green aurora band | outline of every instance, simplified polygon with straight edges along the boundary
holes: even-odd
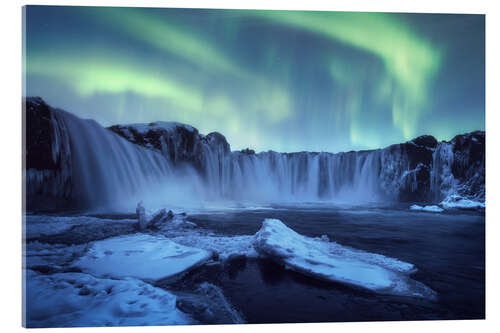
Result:
[[[196,127],[203,133],[218,131],[226,136],[233,149],[252,148],[258,151],[271,149],[281,151],[337,151],[380,147],[409,139],[422,134],[431,134],[440,139],[449,139],[458,133],[484,128],[484,17],[480,15],[444,15],[334,12],[155,9],[133,8],[28,6],[26,10],[26,46],[25,55],[26,95],[39,95],[52,104],[98,121],[105,126],[118,123],[150,122],[156,120],[185,122]]]

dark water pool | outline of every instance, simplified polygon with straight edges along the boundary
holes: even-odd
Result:
[[[485,218],[483,213],[458,212],[442,214],[409,211],[405,209],[359,208],[355,209],[313,208],[292,209],[287,207],[278,207],[272,210],[261,210],[226,212],[192,215],[190,219],[200,226],[225,235],[255,234],[264,218],[277,218],[299,233],[309,236],[319,236],[326,234],[330,239],[343,245],[400,259],[414,264],[419,270],[411,276],[437,292],[438,297],[436,301],[406,297],[380,295],[334,283],[321,282],[284,269],[273,262],[253,259],[234,261],[222,271],[206,266],[192,272],[184,281],[208,280],[220,286],[229,300],[243,315],[249,323],[403,320],[454,319],[480,319],[485,317]]]

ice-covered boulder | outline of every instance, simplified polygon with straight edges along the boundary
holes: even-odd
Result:
[[[162,236],[153,236],[145,234],[136,234],[127,236],[115,237],[92,243],[85,255],[77,260],[73,265],[81,268],[84,272],[88,272],[97,276],[112,277],[131,277],[149,280],[159,280],[176,276],[185,272],[207,261],[212,255],[211,251],[180,245]]]
[[[253,242],[253,246],[259,254],[270,258],[290,269],[316,278],[334,282],[339,282],[364,288],[378,293],[431,298],[436,294],[432,290],[421,283],[411,279],[409,275],[416,270],[412,264],[380,255],[357,250],[342,246],[336,243],[304,236],[297,233],[288,227],[278,219],[265,219],[260,230],[256,234]]]
[[[418,211],[437,212],[442,212],[445,210],[440,207],[436,205],[420,206],[415,204],[411,206],[410,205],[410,210]]]
[[[174,214],[170,209],[167,213],[166,209],[160,209],[160,210],[150,216],[151,217],[146,216],[143,218],[138,215],[139,223],[139,230],[145,230],[147,229],[157,231],[163,231],[175,229],[179,229],[186,228],[191,229],[196,227],[196,224],[187,220],[187,216],[185,213],[179,214]]]
[[[128,278],[122,280],[97,278],[88,274],[78,273],[60,273],[49,275],[40,275],[28,269],[26,276],[26,327],[120,326],[151,325],[178,325],[194,323],[192,319],[176,308],[176,296],[165,290],[154,287],[140,280]]]
[[[454,194],[450,195],[439,204],[446,209],[461,209],[470,210],[485,209],[485,202],[477,201],[465,198],[459,195]]]

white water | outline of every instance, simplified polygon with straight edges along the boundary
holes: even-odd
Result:
[[[61,116],[70,135],[72,175],[72,196],[78,206],[96,209],[103,208],[123,209],[130,210],[142,199],[153,205],[180,204],[188,198],[191,200],[195,199],[196,189],[201,186],[200,180],[197,174],[189,167],[178,168],[174,169],[166,159],[159,153],[142,148],[129,142],[115,134],[105,129],[93,120],[82,120],[67,112],[60,111]]]

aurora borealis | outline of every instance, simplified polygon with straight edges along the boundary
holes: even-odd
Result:
[[[26,11],[25,96],[42,96],[49,104],[71,111],[81,117],[94,119],[103,125],[164,121],[178,121],[195,126],[202,134],[217,131],[225,135],[232,149],[252,148],[258,151],[340,151],[377,148],[404,141],[423,134],[430,134],[441,140],[450,139],[457,134],[475,130],[484,130],[485,54],[484,15],[472,15],[364,13],[332,12],[217,10],[130,8],[27,6]]]

